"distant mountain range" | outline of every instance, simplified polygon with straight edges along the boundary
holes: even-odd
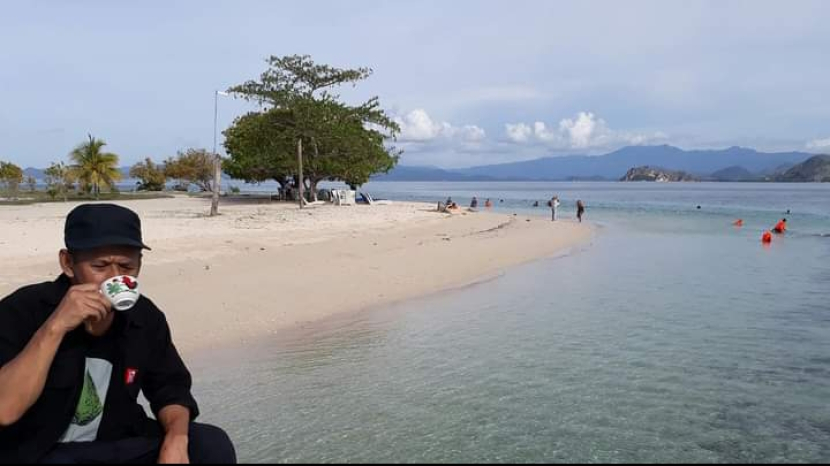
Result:
[[[741,181],[770,179],[814,155],[802,152],[764,153],[747,148],[733,147],[722,150],[697,150],[687,151],[672,146],[662,145],[658,146],[630,146],[601,156],[570,156],[542,158],[528,161],[451,170],[432,168],[400,166],[388,174],[375,177],[377,181],[514,181],[619,180],[633,167],[653,166],[676,171],[684,171],[700,179],[724,181]]]
[[[374,178],[376,181],[493,181],[497,178],[481,175],[476,176],[463,174],[456,171],[446,170],[434,167],[398,166],[386,175],[380,175]]]
[[[722,150],[699,150],[687,151],[672,146],[663,145],[659,146],[630,146],[601,156],[587,156],[583,155],[543,158],[520,162],[450,170],[433,167],[398,166],[388,174],[373,177],[373,181],[444,181],[455,182],[478,181],[615,181],[624,177],[633,167],[658,167],[667,171],[683,171],[698,179],[706,181],[796,181],[810,177],[822,179],[827,156],[821,156],[800,171],[787,174],[789,170],[814,157],[814,154],[799,152],[765,153],[746,148],[734,147]],[[23,174],[41,180],[45,177],[43,169],[26,168]],[[129,167],[121,167],[124,180],[129,178]]]

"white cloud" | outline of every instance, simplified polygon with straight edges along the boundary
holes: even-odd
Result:
[[[507,124],[505,125],[508,137],[512,141],[519,143],[523,143],[528,142],[533,133],[533,129],[527,125],[523,123],[517,124]]]
[[[806,145],[808,149],[819,149],[823,150],[826,149],[830,149],[830,138],[823,139],[816,139],[809,142]]]
[[[541,143],[557,149],[581,149],[606,148],[618,145],[640,145],[667,138],[665,134],[659,132],[651,134],[640,134],[614,130],[610,129],[605,121],[590,112],[580,112],[573,118],[566,118],[561,120],[556,128],[550,127],[544,122],[537,121],[531,126],[524,123],[506,124],[506,131],[508,139],[516,143]]]
[[[594,114],[589,112],[580,112],[575,119],[564,119],[559,123],[560,132],[566,135],[572,147],[577,148],[588,148],[595,145],[603,145],[603,139],[607,138],[609,134],[605,121],[600,118],[596,118]]]
[[[417,109],[402,117],[396,117],[395,121],[400,125],[401,131],[399,138],[405,141],[427,141],[436,138],[440,133],[442,129],[442,125],[435,123],[427,113],[427,112],[421,109]]]
[[[545,142],[550,143],[554,142],[560,139],[560,135],[554,131],[548,128],[546,124],[542,122],[536,122],[534,125],[534,133],[537,138],[541,141]]]
[[[486,139],[486,133],[484,129],[479,127],[475,125],[465,125],[461,132],[463,139],[468,142],[480,142]]]
[[[457,140],[468,143],[477,143],[486,139],[486,133],[484,129],[475,125],[465,125],[461,127],[457,127],[447,122],[437,122],[423,109],[416,109],[403,116],[394,117],[395,122],[399,124],[401,129],[399,139],[403,142],[428,142],[443,138]]]

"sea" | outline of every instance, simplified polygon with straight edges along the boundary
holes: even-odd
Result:
[[[289,335],[268,337],[240,348],[204,352],[190,361],[205,421],[222,425],[235,441],[240,459],[247,462],[604,462],[621,463],[644,462],[830,462],[830,184],[678,183],[433,183],[373,182],[363,188],[375,198],[436,203],[450,197],[461,205],[491,198],[498,213],[551,216],[544,203],[554,195],[560,197],[563,221],[574,221],[576,200],[583,200],[593,232],[590,241],[560,255],[506,270],[496,278],[465,287],[320,323]],[[764,246],[760,235],[785,217],[791,230]]]

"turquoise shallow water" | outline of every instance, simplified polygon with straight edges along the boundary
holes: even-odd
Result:
[[[508,184],[377,183],[368,187],[376,197],[437,201],[449,195],[466,204],[472,195],[495,198],[502,211],[535,212],[527,206],[557,192],[569,208],[577,198],[587,201],[589,218],[598,228],[591,244],[565,255],[509,270],[502,277],[474,286],[328,322],[289,338],[267,338],[247,348],[203,355],[192,363],[206,420],[223,424],[237,442],[242,460],[286,462],[475,461],[500,462],[769,462],[830,460],[830,247],[830,200],[830,186],[729,184],[633,185],[590,183]],[[789,208],[792,233],[763,248],[758,238]],[[744,229],[730,227],[736,217],[747,221]]]

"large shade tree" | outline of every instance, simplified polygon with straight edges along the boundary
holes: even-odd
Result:
[[[268,60],[269,68],[260,77],[260,81],[250,81],[230,89],[233,93],[261,105],[261,111],[242,116],[226,132],[225,146],[230,157],[225,163],[232,175],[251,181],[269,179],[285,180],[289,174],[297,176],[299,168],[295,153],[299,141],[305,149],[303,160],[303,183],[308,183],[315,197],[318,182],[327,179],[363,183],[374,173],[389,171],[397,162],[400,152],[393,147],[386,147],[386,141],[399,133],[399,127],[382,109],[376,96],[356,106],[345,104],[332,90],[346,84],[354,84],[371,76],[371,69],[342,69],[315,64],[309,56],[272,57]]]

